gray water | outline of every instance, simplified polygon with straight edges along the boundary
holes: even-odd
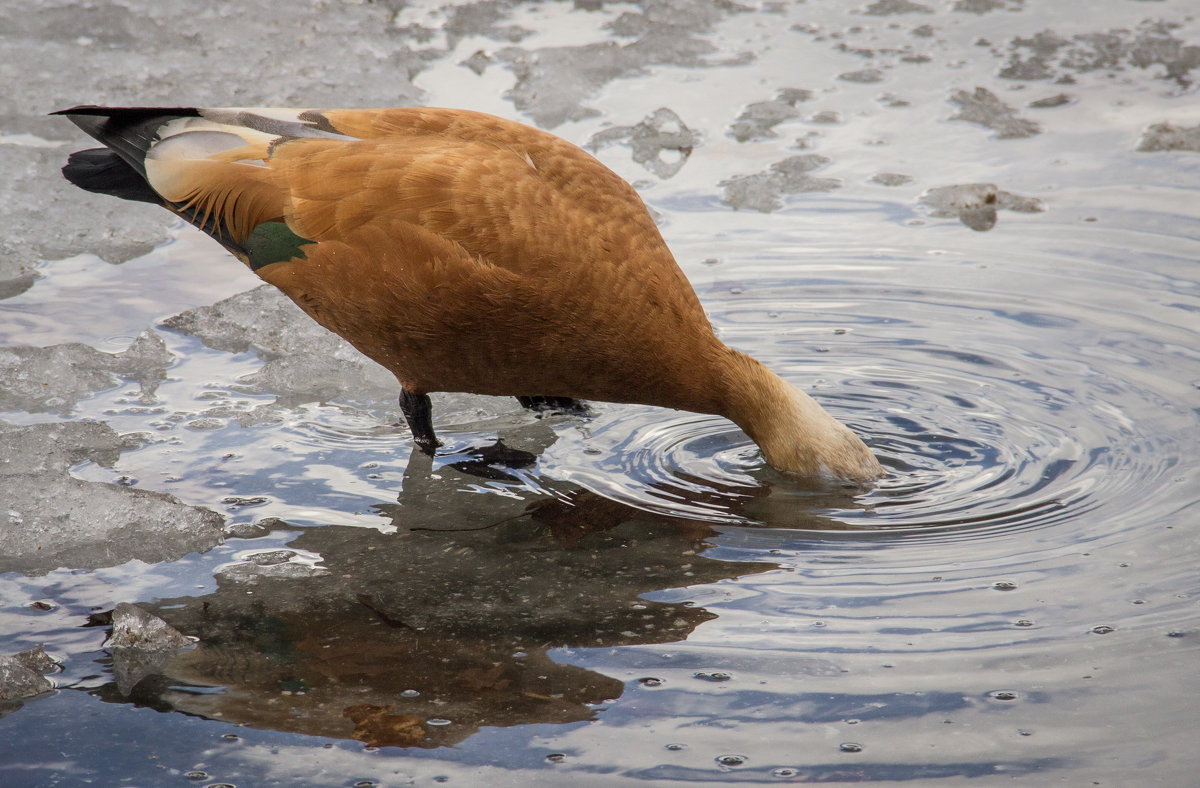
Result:
[[[3,785],[557,785],[786,783],[1184,785],[1195,783],[1200,653],[1197,426],[1200,397],[1200,194],[1200,25],[1189,2],[1001,0],[762,3],[262,3],[249,10],[141,0],[124,5],[51,3],[0,8],[0,264],[0,655],[41,645],[61,663],[52,692],[0,706]],[[48,111],[83,103],[314,106],[424,104],[476,108],[539,125],[589,148],[640,190],[725,341],[762,359],[864,435],[890,472],[869,492],[798,482],[772,471],[744,435],[719,417],[598,403],[589,417],[535,417],[507,399],[435,396],[435,425],[447,445],[433,460],[411,452],[387,374],[311,324],[209,241],[151,208],[72,191],[56,169],[84,140]],[[102,613],[130,601],[197,639],[196,647],[147,667],[106,646]]]

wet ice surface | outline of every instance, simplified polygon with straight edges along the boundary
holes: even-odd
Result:
[[[181,2],[42,3],[37,14],[0,10],[0,325],[0,656],[19,701],[0,701],[9,752],[0,767],[3,785],[226,783],[246,785],[827,782],[1187,784],[1194,778],[1198,647],[1196,409],[1200,388],[1195,179],[1200,28],[1187,1],[1091,3],[1088,13],[1046,0],[832,3],[327,3],[197,8]],[[533,416],[506,398],[435,396],[435,424],[447,445],[434,460],[411,452],[389,375],[310,321],[217,248],[149,207],[72,191],[55,170],[84,140],[46,112],[79,102],[376,107],[416,101],[487,110],[549,128],[592,151],[640,189],[725,341],[767,361],[864,434],[893,473],[870,493],[795,483],[769,470],[742,434],[719,418],[599,403],[590,416]],[[130,603],[192,639],[186,648],[142,653],[113,645],[105,613]],[[47,673],[10,657],[41,645],[63,668]]]

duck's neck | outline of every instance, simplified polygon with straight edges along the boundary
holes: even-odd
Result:
[[[810,397],[749,356],[730,350],[725,362],[725,392],[724,415],[735,423],[760,446],[768,463],[779,469],[809,476],[821,476],[862,482],[878,478],[883,474],[882,468],[872,453],[856,435],[826,412]]]

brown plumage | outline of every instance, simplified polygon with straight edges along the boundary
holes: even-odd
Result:
[[[754,360],[721,344],[636,191],[583,150],[548,133],[507,120],[467,111],[415,107],[379,110],[219,110],[80,107],[62,112],[108,148],[74,153],[63,174],[84,189],[163,204],[208,233],[317,320],[398,376],[402,405],[417,442],[430,451],[436,443],[429,417],[428,391],[456,391],[519,396],[526,405],[591,400],[650,404],[729,417],[761,446],[769,463],[785,471],[863,481],[881,476],[881,467],[864,444],[808,397]]]

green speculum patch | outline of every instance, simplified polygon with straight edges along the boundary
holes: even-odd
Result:
[[[304,259],[306,256],[301,246],[314,242],[294,233],[285,222],[278,221],[260,223],[243,243],[251,269],[255,271],[270,264],[297,258]]]

